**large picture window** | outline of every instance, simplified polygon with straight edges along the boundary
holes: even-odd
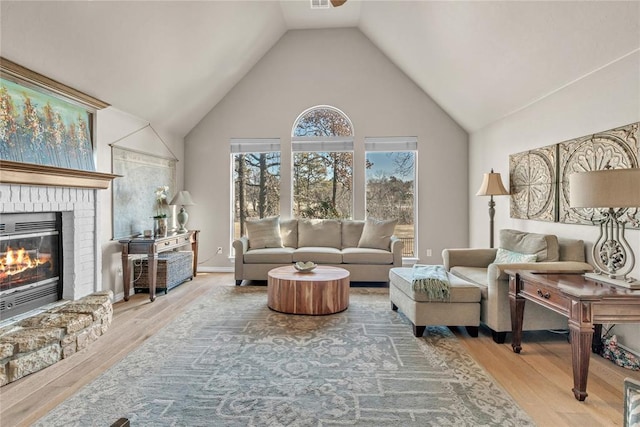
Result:
[[[403,257],[414,257],[417,252],[416,229],[416,178],[417,142],[416,138],[411,137],[403,138],[365,138],[366,184],[366,210],[367,216],[379,219],[397,218],[398,222],[394,234],[404,242]]]
[[[353,129],[350,119],[341,111],[331,106],[317,106],[304,111],[294,123],[292,135],[293,187],[293,217],[308,218],[351,218],[353,201]]]
[[[246,234],[245,226],[247,218],[262,218],[279,214],[280,208],[280,144],[279,139],[231,139],[231,145],[233,176],[233,240]]]

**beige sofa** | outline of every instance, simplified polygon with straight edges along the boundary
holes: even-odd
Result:
[[[499,249],[445,249],[442,254],[444,267],[456,276],[480,286],[482,293],[480,322],[491,329],[494,341],[501,343],[505,342],[506,333],[511,331],[511,324],[508,275],[503,271],[510,269],[570,271],[580,272],[593,270],[592,266],[585,262],[585,249],[583,240],[566,239],[558,238],[554,235],[545,235],[512,230],[501,230],[499,234],[499,247],[502,254],[512,251],[518,254],[536,254],[537,262],[516,262],[513,258],[507,263],[496,259]],[[537,304],[527,304],[525,310],[523,330],[567,329],[567,319],[560,315]]]
[[[402,266],[402,258],[403,242],[392,235],[396,221],[378,221],[369,219],[365,221],[318,219],[299,219],[281,220],[276,217],[247,222],[248,235],[232,242],[235,253],[235,280],[237,286],[244,280],[267,280],[267,273],[271,269],[301,261],[312,261],[318,264],[338,266],[350,271],[350,282],[388,282],[390,268]]]

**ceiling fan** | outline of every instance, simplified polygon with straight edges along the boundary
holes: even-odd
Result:
[[[314,9],[319,9],[328,8],[330,7],[329,2],[334,7],[338,7],[344,4],[348,0],[311,0],[311,8]]]

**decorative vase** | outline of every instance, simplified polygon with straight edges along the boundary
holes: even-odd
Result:
[[[167,219],[165,218],[154,218],[154,233],[155,237],[166,237],[167,233]]]

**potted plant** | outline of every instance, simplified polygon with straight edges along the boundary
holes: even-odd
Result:
[[[167,193],[169,190],[169,186],[161,186],[156,189],[155,193],[156,205],[156,213],[153,218],[154,218],[154,233],[155,237],[165,237],[167,234],[167,215],[164,209],[165,205],[167,205]]]

